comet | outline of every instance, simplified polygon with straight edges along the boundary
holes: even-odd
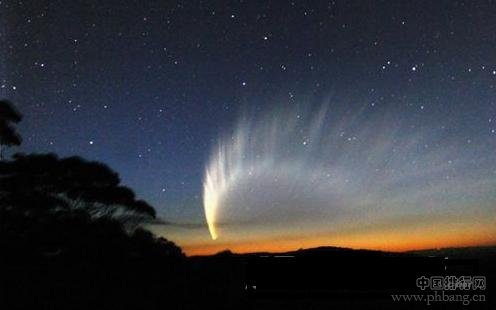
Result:
[[[359,106],[337,108],[328,103],[319,105],[284,106],[242,115],[235,126],[218,137],[206,166],[203,181],[203,202],[205,216],[211,238],[216,241],[224,235],[249,236],[262,231],[265,235],[282,236],[304,232],[320,233],[325,230],[353,229],[368,225],[377,225],[389,221],[401,222],[406,218],[428,218],[435,214],[461,215],[469,204],[476,205],[479,197],[488,197],[496,184],[492,171],[480,168],[490,165],[485,149],[472,144],[468,149],[466,141],[449,135],[439,120],[431,122],[412,118],[399,117],[395,107]],[[488,207],[479,204],[479,210]]]

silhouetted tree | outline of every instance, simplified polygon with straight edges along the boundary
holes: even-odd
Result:
[[[155,210],[145,201],[137,199],[132,189],[122,185],[118,174],[105,164],[76,157],[59,158],[56,154],[23,154],[19,153],[6,160],[0,160],[0,309],[162,309],[167,305],[179,303],[183,297],[184,253],[172,242],[156,236],[139,225],[156,218]],[[8,101],[0,101],[0,147],[21,144],[21,139],[11,124],[21,121],[21,116]],[[171,292],[165,302],[163,292]]]
[[[76,210],[85,210],[92,218],[109,217],[116,219],[125,224],[135,224],[156,217],[155,210],[145,201],[136,199],[135,194],[130,188],[120,185],[120,179],[117,173],[104,164],[85,160],[79,157],[58,158],[55,154],[14,154],[13,160],[0,162],[0,207],[21,211],[26,214],[57,213],[66,213]]]
[[[22,116],[13,105],[13,104],[6,100],[0,100],[0,160],[4,159],[3,158],[3,153],[4,147],[17,146],[21,144],[22,140],[20,136],[12,125],[12,123],[17,123],[22,120]]]

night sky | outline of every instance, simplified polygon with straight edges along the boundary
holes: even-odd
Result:
[[[496,4],[492,1],[38,1],[0,1],[0,97],[13,101],[26,117],[18,128],[25,141],[15,152],[55,152],[62,156],[77,155],[104,162],[120,173],[123,183],[135,189],[139,197],[151,202],[167,225],[157,225],[151,229],[178,243],[189,253],[209,253],[228,248],[238,251],[288,249],[320,245],[401,249],[451,245],[470,245],[495,242],[496,196]],[[217,199],[215,208],[224,210],[217,223],[221,231],[216,241],[210,238],[203,205],[205,193]]]

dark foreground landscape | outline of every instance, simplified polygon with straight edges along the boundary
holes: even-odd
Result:
[[[2,240],[3,251],[1,265],[1,309],[197,309],[206,307],[220,309],[331,309],[335,308],[420,309],[424,308],[463,309],[494,309],[494,292],[496,247],[445,249],[405,253],[394,253],[326,247],[275,254],[266,253],[234,254],[227,251],[213,256],[185,257],[173,244],[155,239],[144,231],[140,231],[126,240],[119,238],[112,240],[108,237],[108,244],[99,241],[102,233],[95,229],[86,242],[72,245],[67,251],[39,252],[35,254],[32,250],[35,245],[5,248],[6,239]],[[422,290],[417,279],[423,276],[486,276],[486,287],[464,289],[444,290],[445,295],[469,295],[469,303],[442,297],[440,291],[435,292],[428,287]],[[406,298],[399,295],[424,295],[423,300],[393,301],[393,298]],[[474,301],[473,295],[484,296],[485,301]]]

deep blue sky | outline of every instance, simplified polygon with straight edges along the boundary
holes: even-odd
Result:
[[[219,132],[233,125],[242,108],[260,110],[275,103],[318,101],[329,95],[335,104],[392,105],[400,108],[402,118],[436,119],[455,124],[450,135],[478,143],[494,143],[496,123],[496,5],[493,1],[119,1],[4,1],[0,3],[0,66],[1,96],[16,103],[26,116],[19,129],[24,138],[21,151],[55,152],[61,155],[78,155],[105,162],[120,173],[125,184],[134,188],[141,197],[152,202],[165,219],[184,222],[202,222],[201,189],[205,165]]]

